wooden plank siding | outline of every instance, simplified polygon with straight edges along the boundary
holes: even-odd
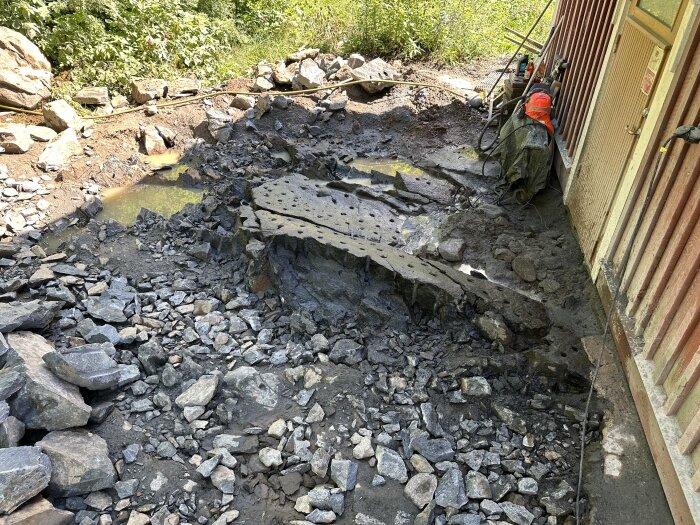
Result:
[[[602,69],[605,53],[613,26],[613,16],[617,0],[559,0],[554,20],[561,21],[562,26],[555,37],[545,58],[545,62],[551,67],[556,56],[566,58],[569,63],[569,68],[565,75],[554,113],[558,123],[558,132],[565,142],[568,151],[574,151],[580,139],[582,130],[592,99],[594,90]]]
[[[651,142],[647,146],[636,178],[613,236],[607,258],[614,274],[618,275],[626,250],[631,246],[631,255],[620,280],[622,304],[617,314],[626,320],[627,339],[640,341],[636,358],[648,363],[652,382],[661,388],[663,405],[657,416],[676,426],[678,435],[674,442],[665,443],[693,462],[692,490],[700,492],[700,145],[691,145],[679,140],[673,141],[659,166],[656,184],[648,207],[643,213],[643,205],[656,163],[659,148],[679,125],[700,123],[700,52],[700,17],[696,17],[689,32],[669,90],[664,96],[664,105]],[[631,236],[638,220],[641,226],[636,236]]]

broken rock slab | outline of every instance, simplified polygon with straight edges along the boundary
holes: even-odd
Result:
[[[421,195],[435,202],[442,204],[448,204],[453,203],[456,187],[447,181],[427,175],[415,176],[398,171],[394,184],[397,189]]]
[[[269,373],[260,373],[257,369],[247,366],[243,366],[227,373],[224,377],[224,382],[235,390],[237,394],[269,409],[274,408],[278,402],[278,398],[279,380],[275,374]]]
[[[359,67],[352,69],[350,73],[353,79],[357,81],[362,81],[361,85],[363,89],[369,93],[378,93],[390,87],[392,84],[382,83],[381,80],[400,80],[401,76],[399,72],[393,67],[380,58],[375,59],[366,63]]]
[[[26,109],[34,109],[51,96],[51,84],[52,78],[51,65],[38,47],[22,34],[9,28],[0,26],[0,104],[8,105]]]
[[[42,110],[45,121],[48,126],[58,132],[63,131],[67,129],[71,129],[79,131],[83,129],[84,123],[73,107],[68,104],[65,100],[59,99],[44,105]]]
[[[81,152],[81,147],[75,130],[70,128],[63,131],[45,147],[39,158],[37,163],[38,167],[44,171],[57,171],[66,166],[69,162],[72,156]]]
[[[11,332],[15,330],[24,330],[31,329],[42,330],[47,327],[61,307],[61,303],[57,302],[49,302],[34,300],[29,302],[17,303],[0,303],[0,332],[5,333]]]
[[[133,81],[131,85],[131,96],[134,102],[138,104],[144,104],[150,101],[165,97],[168,88],[168,84],[165,80],[159,79],[143,79]]]
[[[70,525],[74,523],[75,516],[72,512],[55,508],[50,502],[41,496],[40,495],[28,502],[8,516],[0,519],[0,525]]]
[[[215,375],[203,375],[186,390],[176,398],[175,402],[180,408],[200,406],[205,407],[211,401],[215,394],[219,383],[219,376]]]
[[[11,513],[21,505],[39,493],[48,486],[52,471],[52,465],[47,455],[42,452],[40,448],[29,446],[0,449],[0,515]]]
[[[0,127],[0,153],[17,154],[27,153],[34,142],[26,126],[19,124],[8,124]]]
[[[112,487],[117,479],[117,474],[109,457],[107,443],[103,438],[83,430],[73,431],[54,431],[46,435],[37,445],[50,458],[53,468],[49,485],[49,491],[53,494],[63,497],[77,496]]]
[[[85,345],[66,349],[61,352],[48,352],[43,355],[43,360],[52,372],[60,378],[72,384],[91,390],[100,390],[117,387],[120,383],[125,365],[119,365],[112,358],[115,352],[113,345],[109,343]]]
[[[85,87],[79,91],[76,95],[73,96],[73,100],[78,103],[83,105],[102,106],[110,105],[110,99],[108,87]]]
[[[319,87],[324,84],[325,77],[325,73],[312,58],[307,58],[300,62],[297,70],[296,79],[303,87],[311,89]]]
[[[55,351],[50,343],[39,335],[28,332],[11,333],[7,340],[11,348],[8,352],[6,366],[15,367],[23,373],[26,379],[25,383],[10,401],[11,413],[24,422],[27,428],[34,429],[56,430],[84,426],[90,417],[91,409],[84,401],[77,387],[55,376],[46,366],[43,360],[43,355]]]

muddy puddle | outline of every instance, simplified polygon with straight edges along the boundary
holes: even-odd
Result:
[[[394,177],[397,171],[415,176],[424,176],[429,174],[426,171],[406,161],[397,159],[363,158],[359,158],[349,163],[350,166],[364,173],[370,173],[374,171],[381,173],[389,177]]]
[[[106,189],[103,193],[103,210],[96,216],[96,220],[105,221],[112,219],[125,226],[133,225],[140,209],[145,208],[167,218],[182,210],[187,204],[201,202],[203,195],[203,190],[170,183],[171,173],[167,173],[162,176],[152,176],[132,186]]]

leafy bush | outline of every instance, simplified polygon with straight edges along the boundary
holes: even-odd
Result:
[[[526,31],[547,0],[0,0],[0,23],[22,32],[38,44],[58,71],[74,85],[101,84],[123,91],[133,77],[142,76],[172,77],[193,76],[214,83],[243,72],[259,60],[274,60],[303,46],[319,47],[324,51],[361,53],[389,58],[428,59],[456,62],[513,49],[513,45],[502,39],[504,25]],[[545,19],[534,37],[543,39],[549,29]]]

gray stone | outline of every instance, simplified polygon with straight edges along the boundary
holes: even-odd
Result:
[[[148,375],[153,375],[157,374],[159,370],[167,361],[167,355],[160,344],[155,339],[151,339],[139,347],[137,354],[138,359],[141,363]]]
[[[390,85],[379,81],[384,80],[399,80],[401,77],[397,70],[381,59],[377,58],[351,70],[351,75],[354,81],[362,81],[361,86],[369,93],[377,93],[391,86]]]
[[[304,87],[309,89],[319,87],[323,84],[325,77],[325,73],[312,58],[308,58],[301,61],[297,69],[296,80]]]
[[[169,82],[167,90],[167,95],[172,98],[195,95],[201,90],[201,83],[198,79],[188,78],[181,78],[170,82]]]
[[[53,319],[56,313],[60,308],[62,304],[55,302],[45,302],[37,300],[20,303],[0,303],[0,332],[5,333],[11,332],[15,330],[27,330],[31,329],[42,330],[46,328]]]
[[[127,318],[124,314],[124,310],[126,306],[125,301],[104,294],[98,297],[89,297],[85,302],[87,312],[91,317],[103,320],[109,323],[121,323],[126,322]]]
[[[70,128],[76,131],[82,130],[84,123],[75,110],[65,100],[59,99],[46,104],[42,108],[44,119],[47,125],[59,133]]]
[[[212,472],[210,478],[213,485],[225,494],[232,494],[235,486],[235,475],[234,471],[222,465],[218,465]]]
[[[26,126],[19,124],[5,124],[0,127],[0,153],[15,154],[19,154],[26,153],[31,147],[34,142]]]
[[[497,516],[501,514],[503,510],[499,504],[489,499],[485,499],[480,502],[480,508],[484,513],[487,517],[492,516]]]
[[[534,519],[534,515],[523,506],[509,502],[502,502],[499,504],[509,519],[510,520],[517,525],[531,525]]]
[[[254,367],[243,366],[227,373],[224,377],[225,383],[234,389],[239,395],[267,408],[272,409],[278,404],[278,398],[279,380],[276,375],[269,373],[261,373]]]
[[[246,95],[236,95],[233,99],[231,105],[232,107],[243,110],[243,111],[254,108],[256,101],[255,97]]]
[[[329,488],[318,486],[312,489],[308,494],[308,500],[311,506],[317,509],[324,510],[332,510],[338,515],[342,515],[344,511],[344,507],[345,495],[342,493],[333,493]]]
[[[3,401],[19,390],[25,384],[25,377],[20,371],[12,368],[6,368],[4,369],[0,369],[0,401]]]
[[[410,443],[410,447],[413,451],[418,453],[431,462],[450,461],[454,458],[454,451],[449,441],[443,438],[431,439],[426,435],[420,435],[411,439]]]
[[[457,514],[450,517],[448,521],[448,525],[482,525],[482,519],[479,514]]]
[[[326,449],[319,447],[314,453],[310,463],[311,465],[312,472],[321,478],[325,478],[327,474],[328,468],[331,458],[329,453]]]
[[[411,477],[408,481],[404,489],[404,493],[419,509],[423,509],[432,500],[438,484],[437,477],[432,474],[426,473],[418,473]]]
[[[317,57],[320,51],[318,48],[306,48],[292,53],[288,55],[285,59],[285,63],[298,62],[302,61],[306,59],[313,59]]]
[[[318,509],[316,509],[306,516],[306,520],[312,523],[319,524],[327,524],[332,523],[336,521],[336,515],[332,510],[325,511]]]
[[[537,278],[537,270],[534,261],[531,257],[524,255],[518,255],[512,260],[511,265],[514,272],[525,282],[534,282]]]
[[[48,486],[52,470],[52,466],[48,457],[37,447],[23,446],[25,447],[6,448],[0,449],[0,515],[13,512],[18,507]]]
[[[43,360],[52,372],[60,378],[72,384],[91,390],[101,390],[119,386],[122,375],[121,369],[126,367],[122,365],[118,365],[112,358],[115,349],[111,343],[104,343],[98,345],[94,344],[75,347],[65,350],[61,353],[55,352],[49,352],[43,355]]]
[[[474,499],[492,499],[492,494],[488,479],[484,475],[477,471],[469,471],[466,475],[465,481],[466,485],[466,493],[469,498]]]
[[[134,102],[138,104],[144,104],[149,101],[159,99],[164,97],[168,86],[167,81],[160,79],[143,79],[133,81],[131,85],[131,96]]]
[[[441,257],[447,261],[452,262],[461,262],[462,260],[466,244],[465,239],[449,239],[438,244],[438,251]]]
[[[176,398],[175,403],[181,408],[199,406],[205,407],[211,401],[215,394],[219,383],[219,376],[215,375],[203,375],[186,390]]]
[[[11,333],[8,339],[11,348],[8,354],[7,365],[19,368],[25,374],[26,382],[11,400],[12,413],[26,424],[27,428],[37,429],[56,430],[86,425],[92,409],[85,404],[77,387],[66,382],[52,374],[45,365],[42,357],[55,349],[41,336],[27,332]]]
[[[404,462],[401,456],[395,451],[383,446],[378,446],[375,453],[377,460],[377,469],[378,473],[386,478],[392,479],[404,483],[408,480],[408,473]]]
[[[435,501],[431,501],[415,518],[412,525],[433,525],[435,517],[435,508],[436,506]]]
[[[339,339],[334,345],[329,355],[330,360],[336,363],[343,363],[349,365],[357,365],[364,359],[364,347],[358,343],[350,339]]]
[[[8,105],[26,109],[34,109],[51,96],[51,82],[52,78],[51,65],[38,47],[22,34],[7,27],[0,27],[0,104]]]
[[[508,345],[512,339],[512,333],[504,321],[502,316],[489,311],[477,318],[477,325],[483,334],[488,338],[493,341],[499,342],[503,345]]]
[[[363,513],[357,513],[355,516],[355,525],[387,525],[386,523],[378,519]]]
[[[347,60],[347,64],[351,69],[355,69],[363,66],[366,62],[365,58],[361,54],[354,53],[349,56]]]
[[[146,125],[141,131],[140,136],[143,149],[147,155],[155,155],[163,153],[168,149],[165,140],[158,131],[154,125]]]
[[[358,464],[349,460],[333,459],[331,462],[331,478],[342,491],[352,491],[354,488],[357,481],[358,468]]]
[[[269,447],[265,447],[259,451],[258,455],[261,463],[266,467],[270,467],[274,468],[282,465],[284,462],[280,451],[276,449]]]
[[[114,490],[115,489],[119,498],[122,499],[128,498],[134,495],[140,483],[138,479],[128,479],[130,480],[117,481],[114,486]]]
[[[72,97],[74,101],[80,104],[85,105],[105,106],[110,105],[109,91],[107,87],[85,87]]]
[[[525,495],[537,495],[539,490],[538,484],[536,480],[529,477],[525,477],[518,480],[518,492]]]
[[[225,112],[213,108],[206,111],[207,124],[210,135],[217,140],[224,140],[228,137],[226,131],[233,120],[233,118]]]
[[[80,205],[79,209],[83,215],[89,218],[95,217],[103,208],[103,204],[99,197],[88,197],[83,204]]]
[[[498,403],[493,403],[492,408],[496,414],[505,424],[511,430],[522,435],[527,434],[527,422],[514,411]]]
[[[449,469],[440,480],[435,493],[435,500],[436,504],[444,508],[452,508],[459,509],[466,505],[468,500],[465,490],[463,477],[459,469]]]
[[[27,129],[31,137],[34,141],[41,142],[49,142],[57,137],[59,135],[54,130],[48,127],[44,126],[28,125]]]
[[[11,514],[1,519],[2,525],[72,525],[74,522],[74,514],[68,511],[56,509],[49,501],[40,496],[35,498],[18,509]]]
[[[218,434],[213,441],[214,448],[223,448],[232,454],[248,454],[257,453],[259,446],[259,441],[257,436],[253,435],[248,435],[244,436],[228,434]]]
[[[55,431],[49,433],[37,444],[49,457],[53,466],[49,490],[53,494],[64,497],[80,495],[112,487],[117,478],[116,472],[108,455],[107,443],[100,437],[85,431]]]
[[[491,388],[488,382],[484,377],[478,376],[474,376],[472,377],[462,378],[460,384],[462,393],[467,396],[480,397],[487,397],[491,395]]]

